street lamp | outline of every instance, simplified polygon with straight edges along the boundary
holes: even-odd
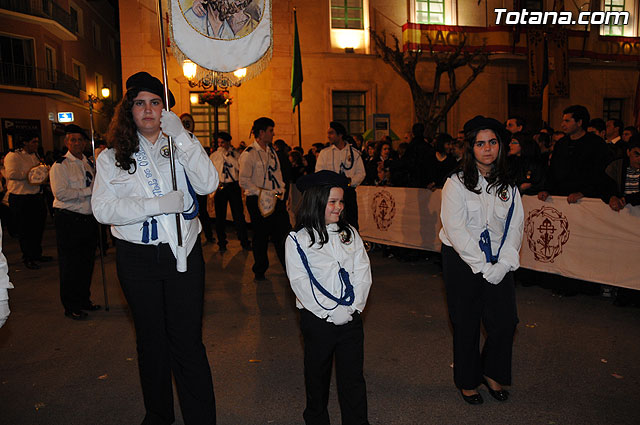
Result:
[[[108,98],[110,95],[110,88],[105,85],[101,90],[102,97],[104,98]]]
[[[184,60],[183,65],[183,74],[189,81],[190,82],[195,77],[197,70],[197,65],[193,62],[189,60]]]

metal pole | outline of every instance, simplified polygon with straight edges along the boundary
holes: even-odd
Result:
[[[110,310],[107,289],[107,285],[104,264],[103,239],[102,238],[101,224],[97,222],[97,227],[99,243],[100,259],[101,270],[103,285],[105,308],[105,312]],[[93,104],[99,101],[98,97],[90,94],[87,102],[89,106],[90,118],[91,143],[92,149],[92,153],[94,160],[94,173],[97,173],[97,158],[95,152],[94,122],[93,119]]]
[[[301,128],[301,124],[300,109],[300,103],[297,104],[298,114],[298,125],[299,143],[299,147],[302,147]]]
[[[160,47],[162,63],[162,69],[164,89],[164,99],[165,109],[169,112],[169,100],[168,77],[166,58],[166,51],[162,9],[162,0],[158,0],[157,5],[157,11],[160,36]],[[173,190],[177,191],[177,186],[173,138],[168,136],[169,158]],[[178,246],[182,246],[182,236],[180,218],[179,212],[176,216],[177,238]]]

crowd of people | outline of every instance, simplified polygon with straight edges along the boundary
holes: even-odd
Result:
[[[170,91],[166,109],[162,82],[142,71],[127,79],[127,89],[106,134],[110,149],[99,146],[94,157],[86,133],[76,125],[66,126],[65,155],[38,155],[38,138],[30,134],[19,149],[6,155],[2,171],[5,209],[0,209],[5,226],[19,239],[25,267],[36,270],[40,263],[53,260],[42,253],[42,236],[48,204],[55,221],[61,300],[66,316],[79,321],[102,307],[91,302],[90,286],[99,224],[110,226],[120,284],[131,309],[137,337],[138,359],[146,413],[144,424],[174,422],[171,375],[175,377],[185,423],[215,423],[215,402],[212,379],[201,332],[205,276],[201,233],[223,253],[227,250],[226,215],[229,206],[241,248],[252,251],[254,280],[257,284],[268,279],[270,241],[297,297],[305,348],[305,381],[307,388],[306,423],[328,423],[327,399],[333,355],[336,359],[339,398],[347,423],[367,423],[366,392],[362,371],[363,331],[361,317],[372,281],[369,263],[358,229],[357,186],[364,185],[442,189],[442,260],[449,311],[454,329],[455,382],[468,404],[483,403],[476,388],[483,382],[496,400],[505,401],[510,395],[501,386],[511,384],[511,343],[517,320],[514,289],[522,231],[522,195],[565,197],[569,204],[586,197],[602,199],[614,211],[640,204],[640,137],[635,127],[625,127],[620,120],[591,119],[586,107],[574,105],[564,109],[560,132],[547,127],[532,132],[521,117],[510,117],[504,122],[479,116],[469,120],[455,138],[443,132],[427,139],[423,123],[415,124],[398,145],[391,138],[365,143],[362,137],[349,135],[343,123],[332,121],[327,131],[328,143],[314,143],[307,152],[274,137],[276,122],[265,116],[253,121],[253,143],[233,145],[230,133],[214,133],[211,148],[207,150],[170,109],[176,101]],[[5,260],[0,251],[0,320],[9,316]],[[490,337],[482,358],[468,354],[477,349],[481,319]],[[616,303],[638,302],[634,291],[619,290]],[[46,164],[49,157],[49,186],[32,171]],[[207,210],[207,195],[213,193],[215,232]],[[559,279],[556,289],[568,294],[572,289]],[[492,215],[481,221],[481,211],[489,205]],[[251,219],[251,239],[244,213],[245,207]],[[479,232],[480,245],[469,232]]]

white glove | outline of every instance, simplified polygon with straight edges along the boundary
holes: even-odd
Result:
[[[1,301],[0,302],[0,328],[4,325],[7,320],[9,316],[10,312],[8,301],[9,300],[3,300]]]
[[[498,285],[509,271],[509,267],[499,262],[490,266],[487,271],[482,274],[485,280],[494,285]]]
[[[333,310],[333,314],[331,316],[332,320],[335,325],[343,325],[354,319],[349,312],[347,306],[339,305]]]
[[[162,110],[162,114],[160,122],[161,130],[167,135],[176,138],[182,134],[186,132],[180,119],[175,113],[166,110]]]
[[[184,195],[182,191],[178,190],[176,191],[172,191],[158,198],[158,205],[161,212],[165,214],[176,213],[180,213],[184,211]]]

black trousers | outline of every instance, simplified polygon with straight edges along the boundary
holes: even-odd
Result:
[[[60,279],[60,295],[63,307],[67,311],[77,311],[91,304],[90,297],[90,288],[94,266],[97,241],[98,224],[92,215],[85,215],[62,209],[55,209],[54,221],[55,225]]]
[[[222,246],[226,246],[227,242],[225,227],[226,225],[227,205],[230,205],[232,215],[238,238],[243,246],[248,246],[247,226],[245,220],[241,194],[241,189],[237,181],[232,183],[227,183],[216,191],[214,195],[214,201],[216,217],[216,232],[218,240],[218,245]]]
[[[204,262],[199,239],[187,259],[187,271],[183,273],[176,271],[176,259],[167,243],[157,246],[136,244],[116,239],[117,273],[125,296],[130,307],[135,326],[140,377],[146,413],[143,425],[170,424],[174,422],[173,397],[171,374],[174,376],[185,425],[210,425],[216,423],[215,404],[211,372],[202,338],[202,328],[204,285]]]
[[[344,193],[345,217],[348,223],[358,230],[359,229],[358,218],[358,210],[356,189],[352,187],[347,187]]]
[[[481,384],[483,374],[503,385],[511,385],[511,371],[513,336],[518,322],[515,295],[515,285],[512,271],[508,273],[499,285],[494,285],[486,281],[480,273],[474,274],[453,248],[443,244],[442,251],[443,274],[445,283],[449,313],[453,328],[454,362],[454,382],[459,389],[474,389]],[[479,352],[480,330],[481,322],[486,330],[486,339],[481,353]]]
[[[32,261],[42,257],[42,240],[47,212],[43,196],[39,194],[23,195],[9,194],[9,202],[19,235],[19,241],[24,261]]]
[[[209,241],[213,241],[213,235],[211,222],[211,218],[209,215],[207,207],[207,203],[208,195],[198,195],[196,196],[199,206],[199,216],[205,238]]]
[[[331,375],[334,356],[336,368],[336,382],[343,425],[368,425],[366,385],[363,373],[364,351],[364,337],[362,320],[359,314],[355,313],[352,321],[340,326],[335,325],[319,318],[307,310],[300,310],[300,324],[304,342],[304,369],[306,393],[306,407],[303,414],[306,425],[329,425],[328,403]]]
[[[264,275],[269,266],[268,253],[267,255],[269,238],[273,243],[279,260],[284,270],[286,270],[284,251],[285,240],[291,228],[288,215],[284,201],[278,200],[274,212],[267,217],[263,217],[260,212],[258,206],[258,195],[246,196],[246,203],[248,211],[250,215],[253,232],[252,246],[254,259],[253,271],[256,276]]]

